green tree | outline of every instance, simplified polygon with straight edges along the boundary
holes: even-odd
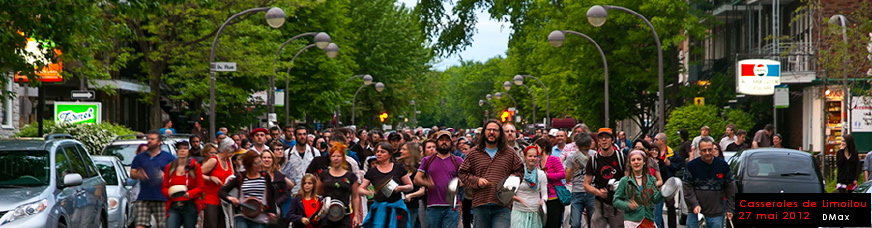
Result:
[[[676,108],[670,112],[666,127],[667,138],[674,140],[669,140],[670,147],[676,147],[681,143],[680,138],[677,133],[678,130],[684,129],[688,131],[690,137],[694,137],[700,135],[700,127],[705,126],[710,126],[710,135],[717,140],[723,135],[726,125],[731,123],[736,125],[737,129],[743,129],[749,132],[755,123],[754,119],[750,114],[738,109],[734,109],[724,110],[711,105],[697,106],[692,104]]]

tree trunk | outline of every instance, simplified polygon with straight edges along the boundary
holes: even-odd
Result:
[[[151,99],[151,103],[150,120],[152,129],[157,129],[161,128],[162,118],[162,110],[160,102],[161,100],[161,93],[160,88],[162,75],[166,67],[166,63],[162,61],[152,62],[148,64],[149,68],[149,86],[152,94]]]

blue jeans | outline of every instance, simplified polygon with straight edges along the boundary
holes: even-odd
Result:
[[[433,206],[426,208],[426,220],[428,228],[454,228],[458,227],[459,215],[457,210],[455,210],[448,206]]]
[[[236,227],[234,228],[267,228],[266,224],[257,223],[253,221],[238,216],[234,218]]]
[[[717,217],[704,217],[706,225],[707,228],[722,228],[724,224],[724,215],[721,215]],[[687,218],[687,223],[686,227],[689,228],[698,228],[699,226],[698,218],[698,214],[690,213],[688,213]]]
[[[583,210],[586,210],[588,212],[588,216],[585,221],[589,221],[590,216],[592,215],[594,196],[593,194],[589,194],[585,192],[573,192],[572,195],[571,205],[570,224],[572,228],[578,228],[582,227],[581,221],[582,223]]]
[[[663,210],[664,202],[660,202],[660,203],[654,205],[654,214],[655,218],[654,221],[658,228],[659,227],[664,227],[663,224]]]
[[[168,211],[169,216],[166,220],[166,228],[178,228],[183,226],[186,228],[195,228],[197,221],[198,214],[195,203],[192,201],[186,201],[188,202],[183,202],[181,207],[177,206],[178,202],[172,203]]]
[[[507,208],[495,205],[496,204],[487,204],[472,208],[472,213],[474,217],[473,226],[476,228],[489,228],[496,227],[500,228],[509,227],[510,225],[511,210]]]

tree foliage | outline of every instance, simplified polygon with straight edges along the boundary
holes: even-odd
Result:
[[[711,105],[698,106],[694,105],[687,105],[672,110],[667,121],[666,128],[666,133],[669,140],[668,141],[671,147],[677,147],[681,142],[680,138],[677,133],[681,129],[687,130],[691,138],[700,135],[700,127],[705,126],[710,126],[710,135],[717,140],[723,135],[726,125],[731,124],[735,124],[737,128],[749,131],[755,124],[754,118],[750,114],[738,109],[732,109],[724,110]]]

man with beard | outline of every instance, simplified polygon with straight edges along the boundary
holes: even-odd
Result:
[[[452,145],[451,133],[447,131],[439,131],[436,135],[437,142],[436,153],[437,154],[425,157],[421,160],[417,175],[415,175],[415,184],[427,187],[426,214],[427,227],[458,227],[458,212],[453,208],[457,197],[450,199],[446,199],[446,195],[450,181],[457,177],[457,170],[463,162],[463,159],[451,153]]]
[[[295,129],[294,134],[297,144],[288,150],[287,161],[282,168],[281,172],[295,183],[292,192],[297,192],[302,185],[303,184],[299,184],[306,169],[310,164],[314,158],[320,155],[320,151],[319,151],[308,144],[308,132],[307,128],[301,126]]]
[[[458,171],[458,176],[472,196],[472,213],[474,217],[474,227],[480,228],[495,227],[510,227],[510,203],[501,202],[497,197],[497,193],[502,187],[502,182],[511,175],[523,177],[523,164],[520,159],[510,147],[506,144],[504,132],[500,123],[496,120],[487,120],[482,131],[483,135],[475,147],[469,153]]]

